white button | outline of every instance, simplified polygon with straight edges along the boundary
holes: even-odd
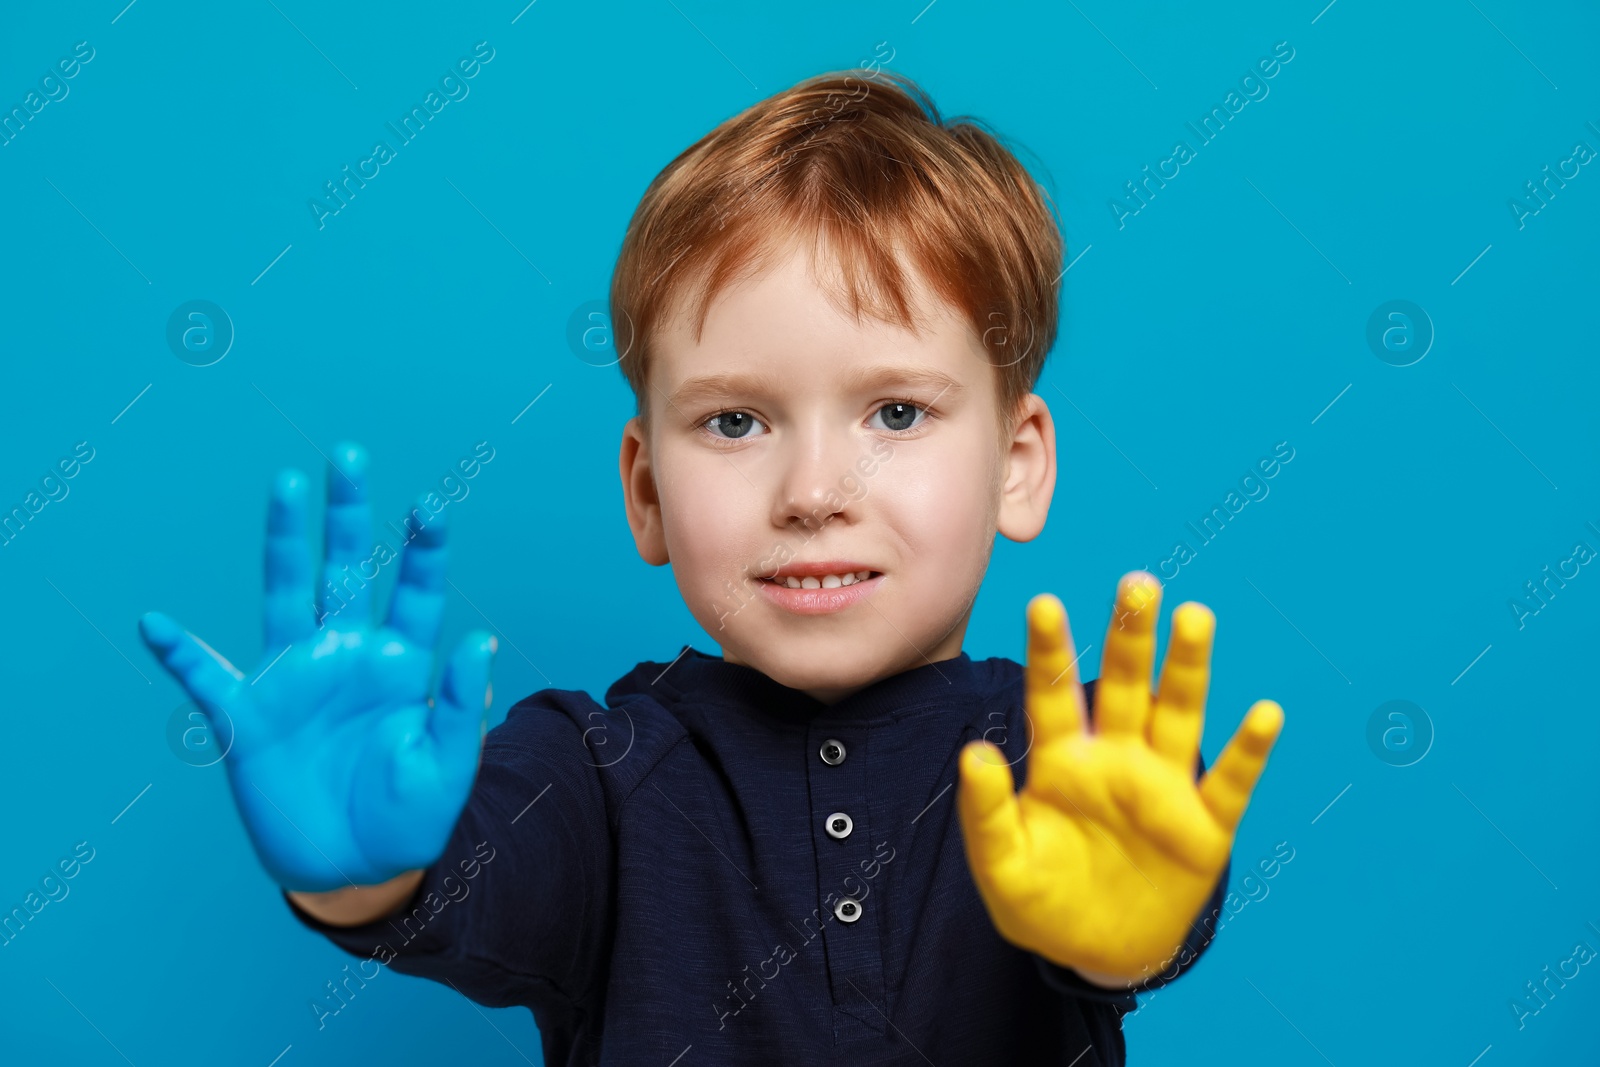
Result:
[[[842,923],[853,923],[861,917],[862,904],[853,898],[845,897],[837,901],[834,910],[835,915]]]
[[[836,766],[844,761],[846,752],[843,742],[833,738],[826,739],[819,750],[819,754],[823,762],[831,766]]]
[[[853,821],[848,814],[841,812],[835,812],[827,817],[825,825],[826,832],[835,839],[843,839],[850,835],[853,828]]]

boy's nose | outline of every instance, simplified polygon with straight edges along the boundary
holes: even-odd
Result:
[[[775,492],[773,522],[779,526],[802,525],[813,531],[839,517],[842,512],[853,509],[853,501],[861,497],[859,480],[854,467],[858,454],[866,450],[858,443],[809,436],[792,441],[795,447],[787,458]]]

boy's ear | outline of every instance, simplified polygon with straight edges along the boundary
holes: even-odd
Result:
[[[1019,402],[1015,425],[1006,454],[998,519],[998,532],[1012,541],[1025,542],[1034,539],[1043,529],[1054,490],[1056,477],[1056,454],[1053,421],[1046,403],[1039,395],[1030,393]]]
[[[648,434],[640,418],[636,416],[628,420],[624,427],[619,458],[619,468],[627,517],[639,554],[651,566],[660,566],[669,562],[662,523],[660,502],[657,494],[649,447]]]

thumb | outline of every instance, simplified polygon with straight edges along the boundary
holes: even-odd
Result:
[[[960,755],[960,781],[957,800],[969,864],[975,879],[986,896],[994,889],[1013,884],[1027,872],[1026,839],[1011,771],[997,747],[985,740],[966,744]]]
[[[141,638],[172,677],[182,685],[192,699],[208,712],[225,707],[243,677],[242,673],[206,643],[185,630],[171,618],[160,612],[149,612],[139,619]]]
[[[486,631],[478,630],[466,634],[458,644],[443,674],[439,696],[429,713],[428,730],[447,760],[459,759],[463,762],[481,747],[482,725],[492,698],[490,675],[492,657],[498,646],[498,639]]]

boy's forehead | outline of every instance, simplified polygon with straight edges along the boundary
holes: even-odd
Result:
[[[903,259],[910,324],[898,323],[887,306],[874,306],[871,293],[864,294],[859,315],[851,307],[849,289],[838,261],[824,251],[814,254],[795,241],[773,250],[749,274],[726,285],[712,297],[696,338],[692,295],[684,297],[667,317],[653,347],[651,378],[671,397],[687,380],[711,375],[758,374],[854,373],[860,367],[887,365],[958,379],[989,369],[980,341],[961,312],[942,300]]]

